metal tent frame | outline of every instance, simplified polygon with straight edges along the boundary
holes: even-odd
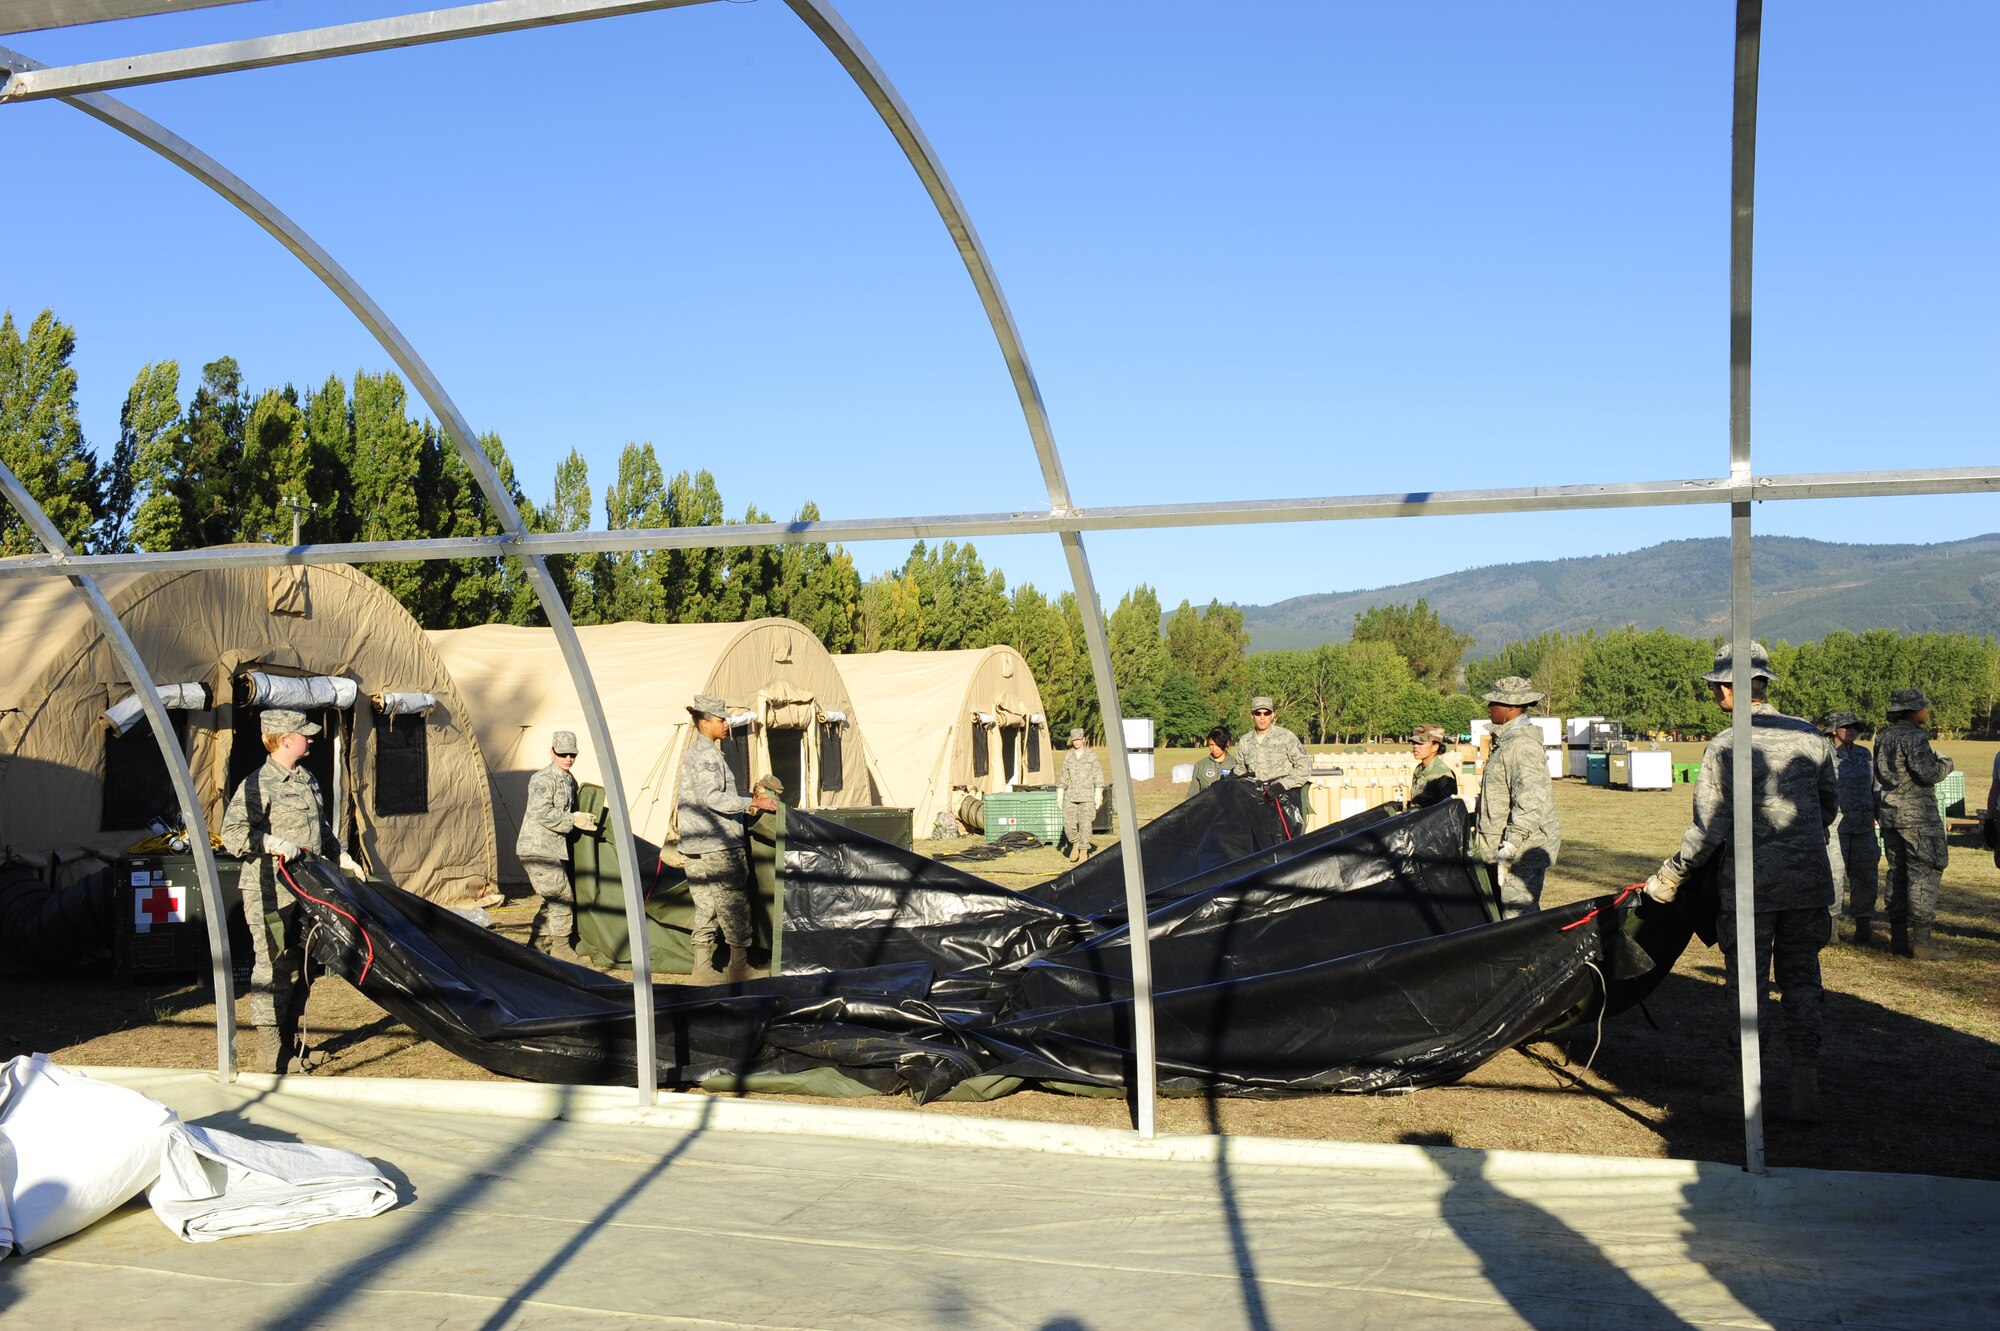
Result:
[[[301,261],[351,310],[416,388],[472,472],[504,530],[494,537],[86,556],[75,554],[13,474],[0,465],[0,487],[49,552],[5,563],[0,577],[66,576],[87,600],[140,696],[194,837],[201,890],[219,901],[219,879],[192,779],[145,664],[95,580],[106,571],[507,556],[520,559],[560,643],[604,766],[608,808],[627,808],[608,723],[574,628],[544,560],[555,554],[851,540],[1054,533],[1061,541],[1080,609],[1100,710],[1110,736],[1123,732],[1105,621],[1082,537],[1088,531],[1727,503],[1731,522],[1731,635],[1736,663],[1747,662],[1751,630],[1751,502],[2000,491],[2000,468],[1912,469],[1758,477],[1751,466],[1750,366],[1756,112],[1762,0],[1737,1],[1732,145],[1730,319],[1730,464],[1727,476],[1647,482],[1097,508],[1075,507],[1037,382],[993,267],[937,155],[888,78],[832,5],[821,0],[785,0],[869,100],[910,162],[960,253],[1007,365],[1049,497],[1045,511],[547,534],[527,533],[469,423],[418,353],[361,286],[299,226],[212,157],[104,93],[119,88],[704,3],[709,0],[493,0],[487,3],[56,68],[0,46],[0,104],[57,98],[157,152],[235,205]],[[1135,1128],[1143,1138],[1154,1135],[1157,1091],[1150,956],[1143,930],[1133,948],[1136,1047]],[[1764,1173],[1756,988],[1738,985],[1747,1168]],[[98,0],[51,17],[47,3],[28,4],[12,30],[166,11],[168,0]],[[658,1096],[650,973],[634,970],[639,1098],[649,1104]],[[1735,826],[1751,827],[1750,712],[1745,706],[1733,714]],[[1754,886],[1749,839],[1737,838],[1735,876],[1746,908],[1737,912],[1737,956],[1752,957]],[[221,910],[206,912],[218,995],[229,993],[229,957]],[[1139,827],[1129,766],[1112,763],[1113,802],[1123,827]],[[234,1009],[218,1002],[218,1076],[233,1077]],[[1144,918],[1144,882],[1137,856],[1124,856],[1127,909]],[[641,880],[631,839],[618,837],[619,866],[628,883]],[[637,937],[643,928],[638,897],[628,894],[628,925]]]

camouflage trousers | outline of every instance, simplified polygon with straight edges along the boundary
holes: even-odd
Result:
[[[747,949],[754,941],[747,884],[748,857],[742,847],[685,855],[685,873],[694,911],[690,932],[695,949],[713,949],[718,935],[734,949]]]
[[[246,925],[251,939],[253,964],[247,995],[251,1027],[276,1032],[283,1044],[290,1045],[306,1004],[309,989],[298,905],[292,893],[276,880],[272,861],[262,859],[244,864],[239,883]]]
[[[1836,877],[1844,880],[1844,896],[1847,914],[1858,918],[1874,914],[1879,888],[1879,864],[1881,852],[1872,826],[1852,834],[1841,832],[1834,855]]]
[[[542,901],[531,929],[531,940],[538,941],[546,939],[568,945],[574,933],[574,891],[565,862],[528,859],[523,861],[532,888]]]
[[[1913,928],[1928,928],[1934,923],[1941,890],[1941,878],[1949,855],[1943,829],[1885,827],[1881,829],[1888,865],[1884,912],[1892,922],[1903,922]]]
[[[1512,918],[1537,910],[1546,874],[1554,861],[1547,848],[1537,847],[1527,851],[1508,863],[1505,881],[1497,886],[1502,918]],[[1500,878],[1496,867],[1494,879]]]
[[[1768,1029],[1769,988],[1773,979],[1779,996],[1779,1010],[1789,1050],[1795,1058],[1816,1060],[1823,1041],[1823,991],[1819,952],[1832,941],[1832,915],[1822,906],[1756,912],[1754,925],[1755,959],[1761,1025]],[[1725,899],[1718,917],[1719,941],[1728,964],[1728,981],[1734,1010],[1740,968],[1735,957],[1736,923],[1732,905]]]
[[[1095,820],[1096,809],[1092,801],[1066,801],[1062,805],[1063,815],[1064,837],[1072,848],[1080,848],[1087,852],[1091,845],[1092,826]]]

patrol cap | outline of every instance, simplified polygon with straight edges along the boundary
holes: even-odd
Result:
[[[559,730],[554,732],[551,748],[555,754],[573,756],[580,752],[575,732],[567,730]]]
[[[1725,644],[1715,653],[1713,669],[1702,678],[1712,684],[1733,684],[1732,645]],[[1751,679],[1761,678],[1767,680],[1776,679],[1769,667],[1768,652],[1763,644],[1753,641],[1750,645]]]
[[[774,774],[766,774],[758,779],[754,784],[756,789],[765,790],[775,794],[783,794],[785,787],[783,781]]]
[[[1850,711],[1842,710],[1830,713],[1826,719],[1826,727],[1829,732],[1845,727],[1860,728],[1860,722],[1856,714]]]
[[[1892,713],[1913,713],[1928,709],[1932,705],[1919,688],[1898,689],[1892,693],[1888,711]]]
[[[1270,696],[1256,695],[1250,701],[1250,708],[1253,713],[1260,710],[1275,711],[1274,702]]]
[[[1080,727],[1073,727],[1069,733],[1069,740],[1073,742],[1087,738],[1085,730]]]
[[[1483,695],[1483,700],[1489,703],[1525,707],[1541,700],[1545,695],[1534,688],[1531,679],[1519,676],[1507,676],[1496,680],[1491,690]]]
[[[1412,733],[1412,743],[1434,743],[1442,745],[1446,737],[1444,729],[1441,725],[1433,724],[1425,724],[1415,727]]]
[[[272,708],[263,711],[260,718],[261,733],[268,735],[298,734],[310,736],[321,733],[322,727],[306,718],[303,712],[294,709]]]
[[[728,707],[723,699],[715,695],[705,693],[696,695],[688,710],[694,717],[711,716],[727,720],[728,716]]]

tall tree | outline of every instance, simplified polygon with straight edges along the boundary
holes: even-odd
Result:
[[[621,453],[615,480],[605,491],[606,527],[610,530],[665,527],[671,525],[668,487],[652,443],[627,443]],[[671,619],[666,584],[671,561],[666,552],[640,551],[608,556],[603,567],[610,583],[606,591],[610,620],[658,623]]]
[[[1377,606],[1356,614],[1351,640],[1355,642],[1382,642],[1389,645],[1407,661],[1414,679],[1443,694],[1455,690],[1464,652],[1476,639],[1447,625],[1422,597],[1412,606],[1401,605]]]
[[[678,548],[666,552],[663,595],[668,621],[684,623],[718,622],[718,598],[725,562],[719,551],[707,548]],[[725,521],[723,500],[712,474],[704,469],[691,473],[682,470],[668,485],[667,526],[682,527],[720,525]]]
[[[178,499],[183,524],[175,544],[183,549],[213,546],[239,539],[240,474],[249,405],[244,398],[240,370],[233,357],[224,356],[203,366],[203,378],[189,403],[176,464],[170,474],[169,486]]]
[[[11,311],[0,312],[0,456],[71,547],[89,551],[92,531],[101,516],[97,465],[85,443],[76,409],[77,374],[69,363],[75,349],[74,330],[56,320],[52,310],[45,309],[32,321],[25,338],[17,331]],[[41,545],[10,505],[0,504],[0,554],[11,555],[37,551]]]
[[[423,463],[424,433],[421,426],[406,415],[407,393],[400,379],[391,371],[376,376],[357,371],[352,390],[353,467],[352,492],[360,540],[407,540],[423,535],[417,484]],[[421,561],[397,561],[369,565],[366,570],[407,607],[421,606],[426,575]]]
[[[178,393],[178,362],[166,360],[145,364],[134,378],[120,412],[120,433],[105,480],[102,515],[95,547],[106,552],[168,549],[181,526],[178,502],[165,488],[165,479],[179,445],[181,421]]]
[[[552,532],[580,532],[588,529],[593,510],[587,463],[574,447],[555,469],[551,501],[539,510],[539,529]],[[574,622],[586,624],[601,622],[596,559],[590,555],[572,556],[552,556],[547,562],[552,578]],[[542,622],[538,617],[524,622]]]
[[[1107,625],[1112,664],[1120,692],[1120,708],[1128,718],[1150,718],[1158,725],[1162,717],[1162,696],[1167,674],[1168,654],[1160,630],[1162,615],[1157,595],[1150,586],[1142,584],[1122,598],[1110,617]]]

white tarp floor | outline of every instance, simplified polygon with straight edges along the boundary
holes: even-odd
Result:
[[[626,1088],[254,1077],[223,1087],[209,1073],[87,1068],[223,1130],[352,1149],[385,1166],[402,1203],[377,1218],[202,1245],[182,1244],[139,1203],[33,1255],[0,1262],[0,1322],[30,1328],[418,1327],[1039,1328],[1045,1331],[1141,1327],[1432,1328],[1995,1328],[2000,1315],[2000,1184],[1903,1176],[1780,1170],[1761,1180],[1723,1165],[1231,1138],[1164,1138],[907,1111],[670,1096],[648,1109]]]

